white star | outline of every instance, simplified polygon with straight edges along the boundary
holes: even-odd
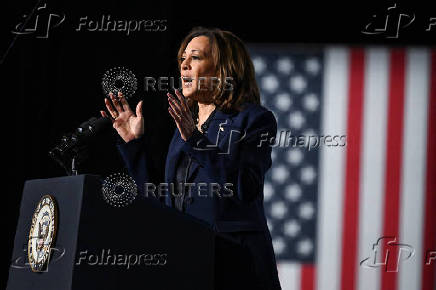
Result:
[[[301,179],[304,183],[309,184],[313,183],[314,180],[316,176],[316,173],[313,167],[309,166],[308,167],[302,168],[301,171]]]
[[[265,182],[264,185],[264,200],[266,201],[270,200],[273,194],[273,187],[270,182]]]
[[[305,239],[298,242],[297,251],[300,254],[305,256],[310,254],[311,253],[313,249],[313,245],[312,241],[308,239]]]
[[[294,165],[298,165],[302,160],[303,158],[303,154],[300,149],[296,148],[292,149],[288,152],[287,157],[288,162]]]
[[[293,70],[294,66],[291,60],[287,57],[282,57],[284,58],[280,58],[277,62],[277,70],[282,73],[287,74],[288,74]]]
[[[306,60],[305,65],[305,70],[313,75],[317,75],[320,70],[320,63],[318,59],[314,58],[309,58],[311,59]]]
[[[307,87],[307,83],[305,79],[305,78],[300,75],[292,77],[291,76],[290,83],[290,88],[298,93],[301,93]]]
[[[258,74],[262,74],[266,68],[266,64],[263,58],[261,57],[255,57],[252,59],[255,69],[255,73]]]
[[[289,123],[292,129],[300,129],[304,123],[305,121],[305,119],[303,115],[300,111],[296,111],[292,113],[291,112],[289,119]]]
[[[303,105],[305,109],[312,112],[317,110],[319,105],[319,101],[317,96],[313,93],[311,93],[306,95],[305,95],[303,99]]]
[[[304,202],[306,203],[302,203],[299,208],[299,214],[301,218],[306,219],[311,219],[313,216],[315,211],[313,206],[311,202]]]
[[[295,220],[290,220],[284,224],[284,233],[289,236],[292,237],[293,237],[297,236],[300,231],[301,228],[299,223]]]
[[[278,94],[275,99],[275,105],[277,108],[278,109],[282,111],[288,111],[292,104],[291,96],[287,93],[280,93],[282,94]]]
[[[265,76],[261,78],[261,87],[266,91],[270,93],[274,93],[277,89],[279,86],[279,84],[276,76],[272,75],[268,75],[270,76]]]
[[[287,199],[293,202],[297,201],[300,199],[302,192],[301,187],[297,184],[291,184],[293,185],[288,185],[286,188],[286,195],[285,195]]]
[[[315,130],[311,129],[313,128],[310,128],[306,129],[303,133],[304,137],[305,135],[307,139],[310,136],[316,136],[316,134]]]
[[[272,170],[272,179],[279,183],[283,183],[288,177],[289,175],[289,173],[285,166],[279,165],[281,166],[274,167]]]
[[[276,217],[274,218],[280,219],[284,218],[285,215],[287,211],[287,209],[284,202],[280,201],[278,201],[271,204],[271,216]]]
[[[276,254],[280,254],[283,253],[284,250],[286,245],[282,238],[276,238],[272,240],[274,251]]]

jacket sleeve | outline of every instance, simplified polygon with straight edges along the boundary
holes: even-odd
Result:
[[[145,133],[144,135],[137,139],[132,140],[127,143],[121,140],[117,141],[117,147],[122,157],[130,175],[132,176],[136,183],[138,188],[138,192],[142,195],[144,194],[144,187],[145,183],[150,182],[146,153],[148,145],[148,139]]]
[[[235,140],[229,135],[230,140],[227,146],[216,147],[208,139],[197,130],[186,140],[182,149],[200,164],[204,168],[209,171],[209,176],[217,176],[221,182],[231,182],[236,191],[236,195],[240,201],[250,201],[257,197],[263,190],[263,182],[265,174],[272,164],[271,155],[272,148],[266,140],[272,137],[276,138],[277,130],[277,123],[275,118],[271,111],[262,111],[248,121],[246,128],[242,129],[242,134],[246,135],[242,138],[235,138]]]

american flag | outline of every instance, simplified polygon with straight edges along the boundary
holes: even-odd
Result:
[[[436,50],[423,47],[360,47],[330,46],[304,49],[296,47],[274,45],[262,46],[252,44],[248,46],[254,64],[263,105],[275,113],[278,125],[278,136],[284,131],[293,136],[326,136],[346,136],[346,146],[328,146],[322,144],[310,150],[300,143],[279,144],[272,149],[273,164],[265,179],[265,208],[278,264],[279,277],[284,290],[436,290],[436,259],[432,259],[436,248]],[[398,264],[398,270],[391,269]]]

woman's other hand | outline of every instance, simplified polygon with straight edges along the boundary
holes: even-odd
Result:
[[[126,142],[136,139],[140,138],[144,133],[144,119],[142,113],[142,107],[143,101],[140,101],[137,105],[136,110],[136,114],[131,110],[129,105],[127,101],[121,92],[118,92],[118,98],[113,93],[109,93],[109,98],[105,98],[105,105],[110,115],[109,117],[105,111],[100,111],[102,116],[111,119],[114,128],[122,139]]]
[[[170,114],[173,118],[180,133],[182,139],[185,141],[191,136],[196,127],[189,108],[185,99],[179,91],[175,89],[175,93],[179,101],[176,101],[174,95],[167,93],[169,105],[168,110]]]

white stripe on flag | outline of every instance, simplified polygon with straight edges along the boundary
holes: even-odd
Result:
[[[279,267],[279,279],[283,290],[300,290],[301,267],[301,264],[293,263],[281,263]]]
[[[381,223],[383,219],[382,211],[383,209],[383,203],[385,167],[385,152],[387,113],[388,85],[389,63],[389,53],[387,49],[383,48],[368,48],[366,52],[364,100],[363,135],[361,179],[360,189],[359,242],[359,251],[357,263],[368,257],[373,257],[372,245],[381,237],[382,228]],[[378,269],[358,267],[358,282],[357,289],[362,290],[375,290],[379,289],[380,278]]]
[[[424,210],[426,151],[427,137],[427,122],[429,75],[429,66],[430,60],[428,51],[424,49],[411,49],[407,51],[406,68],[404,143],[402,174],[400,212],[400,242],[411,245],[415,250],[415,256],[407,261],[400,261],[399,270],[399,290],[419,289],[421,284],[421,273],[423,262],[421,259],[422,255],[423,216]],[[408,253],[400,253],[402,259]]]
[[[341,261],[342,212],[344,177],[345,147],[333,147],[321,146],[320,153],[319,207],[318,217],[317,242],[317,277],[316,289],[321,290],[339,290],[339,284]],[[346,124],[348,97],[349,50],[342,47],[331,47],[325,50],[324,93],[323,106],[322,135],[346,135]]]

